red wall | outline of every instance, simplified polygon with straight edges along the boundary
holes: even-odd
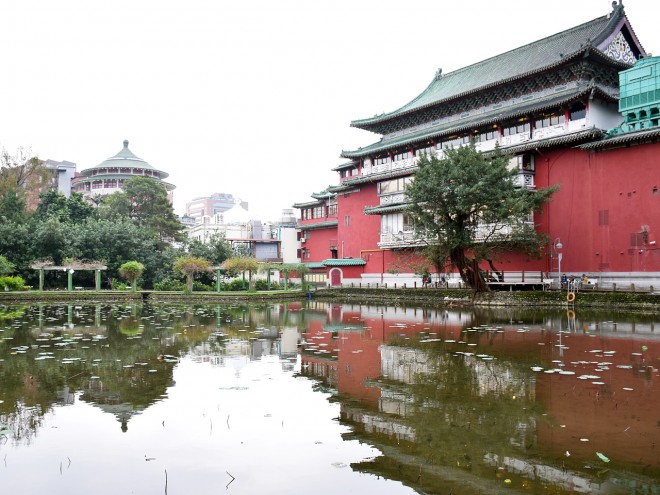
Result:
[[[364,215],[364,206],[379,206],[379,198],[376,193],[376,184],[359,184],[359,191],[346,194],[338,193],[338,233],[339,237],[338,254],[339,258],[360,258],[363,250],[371,250],[378,249],[378,243],[380,239],[380,215]],[[351,218],[346,226],[346,216]]]
[[[337,228],[328,228],[326,229],[322,229],[305,231],[305,236],[307,240],[302,246],[309,251],[309,257],[302,260],[304,262],[319,262],[332,257],[332,254],[329,248],[330,245],[337,245],[337,241],[338,237]]]
[[[660,271],[660,253],[657,246],[649,243],[657,240],[660,227],[660,193],[653,188],[660,186],[660,143],[593,152],[571,149],[553,151],[536,155],[536,185],[543,188],[550,184],[559,184],[560,188],[541,216],[543,230],[548,232],[552,240],[559,236],[563,245],[562,272],[599,272]],[[634,247],[630,237],[642,231],[642,225],[648,226],[647,243]],[[551,270],[556,271],[556,261]]]

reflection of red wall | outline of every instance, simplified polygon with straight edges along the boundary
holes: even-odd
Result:
[[[561,358],[555,349],[553,359],[563,360],[566,370],[575,371],[577,375],[537,374],[536,398],[548,407],[549,422],[539,425],[538,433],[541,446],[556,451],[560,456],[567,448],[571,454],[596,460],[594,452],[601,452],[611,459],[614,466],[618,460],[660,468],[660,386],[657,369],[660,353],[660,342],[648,340],[602,336],[592,337],[582,334],[564,334],[562,343],[570,347]],[[594,362],[610,362],[609,370],[594,371],[597,366]],[[598,375],[600,379],[579,380],[578,375]],[[615,354],[592,353],[591,350],[615,351]],[[570,362],[586,361],[590,364],[570,365]],[[630,369],[617,369],[617,365],[634,366]],[[603,381],[606,385],[594,385],[594,381]],[[589,442],[581,442],[580,438],[588,438]],[[634,389],[627,392],[624,387]],[[641,346],[648,346],[644,352]]]

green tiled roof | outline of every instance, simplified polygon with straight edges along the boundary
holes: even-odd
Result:
[[[579,148],[584,149],[593,149],[611,147],[638,141],[651,140],[655,142],[660,138],[660,127],[656,127],[627,133],[619,134],[613,137],[606,137],[601,140],[581,145]]]
[[[531,141],[512,147],[506,148],[506,152],[514,153],[541,148],[548,148],[565,144],[574,143],[585,140],[597,138],[603,135],[603,131],[594,127],[592,127],[587,129],[558,136],[544,139]]]
[[[313,200],[315,201],[311,201],[302,203],[298,203],[292,204],[293,208],[298,208],[298,209],[302,208],[306,208],[323,205],[323,201],[319,200]]]
[[[521,100],[520,104],[507,108],[501,108],[449,122],[391,138],[383,138],[378,142],[354,151],[342,151],[342,156],[347,158],[362,157],[378,152],[393,149],[405,145],[421,142],[444,135],[460,134],[478,127],[490,125],[495,123],[528,115],[532,111],[542,111],[577,100],[589,94],[593,91],[600,96],[611,101],[616,101],[617,96],[612,88],[601,87],[591,85],[568,89],[531,100]]]
[[[354,161],[350,161],[345,163],[344,163],[336,167],[331,169],[333,171],[341,171],[341,170],[354,167],[358,165],[358,163]]]
[[[337,266],[359,266],[366,265],[366,262],[361,258],[344,258],[340,259],[327,259],[323,261],[323,265],[330,267]]]
[[[303,263],[310,269],[324,269],[325,267],[325,265],[321,262],[306,262],[308,263]]]
[[[589,51],[594,51],[624,24],[629,25],[622,5],[617,5],[611,13],[580,25],[515,49],[446,74],[438,72],[433,80],[423,92],[409,103],[392,112],[353,121],[351,126],[368,129],[379,123],[446,101],[468,95],[477,91],[526,77],[557,66],[582,55]],[[623,67],[629,66],[612,60],[612,64],[619,64]],[[641,46],[636,39],[637,50],[641,51]],[[629,28],[632,38],[635,33]]]
[[[97,166],[86,169],[80,172],[83,176],[88,176],[91,170],[103,168],[132,168],[156,170],[154,167],[144,160],[138,157],[131,152],[128,147],[128,140],[124,140],[122,149],[115,155],[107,159]],[[162,171],[158,170],[162,178],[168,177],[169,174]]]
[[[351,186],[348,186],[343,184],[335,186],[331,186],[327,189],[331,192],[336,193],[344,193],[356,191],[358,190],[356,189]]]
[[[330,228],[337,227],[338,223],[337,219],[332,221],[327,221],[314,223],[310,224],[300,225],[299,228],[301,231],[314,230]]]
[[[380,215],[388,213],[392,213],[404,211],[409,205],[405,203],[399,203],[399,204],[383,206],[369,207],[364,207],[364,215],[372,215],[376,214]]]
[[[359,176],[353,179],[349,179],[344,182],[352,186],[353,185],[375,182],[386,179],[390,179],[409,175],[414,174],[418,169],[417,165],[413,167],[409,167],[380,173]]]
[[[311,196],[312,197],[316,199],[321,199],[325,200],[330,199],[336,197],[336,194],[330,192],[329,193],[327,189],[317,193],[312,193]]]

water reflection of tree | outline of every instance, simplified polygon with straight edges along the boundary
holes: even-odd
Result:
[[[28,443],[42,424],[44,417],[56,403],[70,404],[76,392],[81,392],[80,399],[92,403],[113,414],[124,424],[130,415],[144,409],[161,398],[172,383],[173,361],[162,356],[181,356],[208,338],[216,328],[216,312],[189,307],[152,307],[148,305],[109,305],[105,306],[35,306],[25,309],[21,317],[2,323],[4,340],[0,340],[0,379],[3,401],[0,405],[0,423],[7,425],[12,432],[12,441]],[[40,352],[52,352],[52,359],[35,359]],[[221,340],[214,338],[211,348],[219,349],[223,345]],[[21,348],[20,353],[11,348]]]

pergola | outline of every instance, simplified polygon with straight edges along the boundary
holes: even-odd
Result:
[[[42,291],[44,283],[44,275],[45,271],[63,271],[67,273],[68,281],[67,288],[68,292],[73,290],[73,274],[76,271],[95,271],[95,288],[97,291],[101,290],[101,271],[107,269],[107,266],[99,262],[74,261],[60,266],[53,265],[51,262],[36,262],[31,265],[31,268],[39,271],[39,290]]]

